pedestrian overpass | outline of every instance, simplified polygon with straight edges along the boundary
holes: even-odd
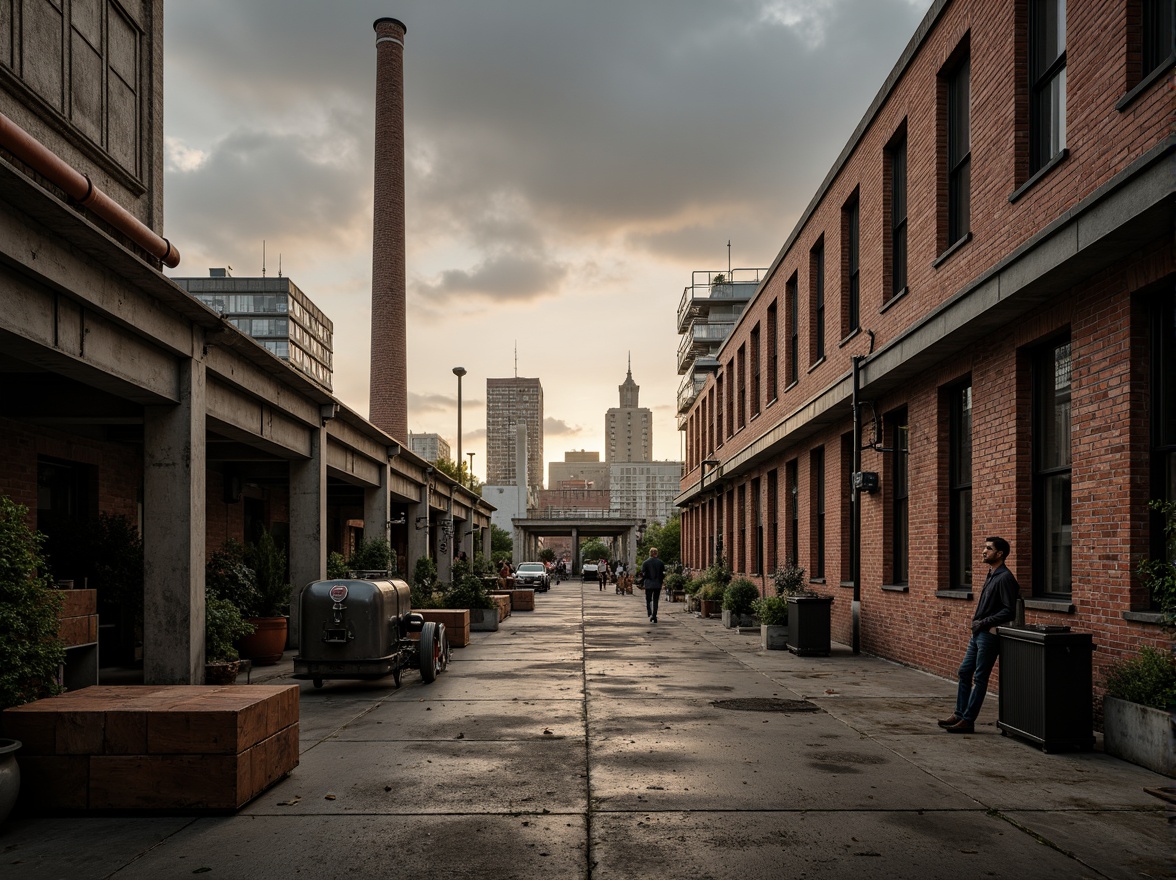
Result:
[[[567,509],[546,508],[529,510],[527,516],[512,519],[515,554],[516,561],[538,559],[540,537],[571,537],[573,550],[571,575],[581,574],[580,538],[618,538],[620,547],[618,556],[632,568],[635,563],[637,546],[646,525],[645,517],[619,516],[605,509]]]

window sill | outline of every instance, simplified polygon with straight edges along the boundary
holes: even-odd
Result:
[[[1054,169],[1065,161],[1069,155],[1068,149],[1063,148],[1058,154],[1053,157],[1027,180],[1024,184],[1015,190],[1008,198],[1009,203],[1015,203],[1023,195]]]
[[[1163,625],[1164,621],[1164,616],[1158,612],[1127,611],[1122,614],[1123,619],[1129,621],[1146,624]]]
[[[888,585],[884,584],[881,587],[882,590],[888,592],[905,593],[909,593],[909,585],[903,584]]]
[[[840,581],[838,584],[839,587],[844,588],[848,588],[852,589],[854,585],[852,581]]]
[[[1029,610],[1036,610],[1060,613],[1066,613],[1071,614],[1076,612],[1076,607],[1070,600],[1060,599],[1028,598],[1024,600],[1024,607]]]
[[[938,590],[935,594],[936,598],[959,600],[971,600],[974,594],[969,590]]]
[[[883,314],[888,310],[897,302],[906,296],[909,291],[909,286],[905,286],[900,290],[884,302],[879,310],[879,314]]]
[[[825,585],[827,580],[823,577],[818,578],[810,578],[809,583],[812,584],[816,584]]]
[[[838,344],[839,348],[843,347],[855,338],[861,334],[861,330],[860,326],[850,331],[844,338],[842,338]]]
[[[969,230],[969,232],[952,244],[931,263],[932,268],[937,268],[952,256],[956,252],[972,240],[972,234]]]
[[[825,363],[826,359],[824,356],[822,356],[810,365],[807,369],[807,373],[811,374],[814,371],[823,364]]]
[[[1159,66],[1150,73],[1138,84],[1124,95],[1115,105],[1116,109],[1121,112],[1125,110],[1156,81],[1164,78],[1169,71],[1176,62],[1176,53],[1167,57]]]
[[[794,388],[799,384],[799,380],[793,380],[786,385],[784,391],[786,393],[790,391]]]

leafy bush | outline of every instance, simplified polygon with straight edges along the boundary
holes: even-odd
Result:
[[[256,572],[246,562],[244,545],[232,539],[227,539],[221,548],[212,553],[206,563],[205,579],[206,585],[206,595],[210,598],[226,599],[232,602],[239,608],[258,602]]]
[[[349,571],[386,571],[394,573],[396,569],[396,554],[392,551],[388,540],[383,538],[361,539],[354,553],[348,562]]]
[[[687,578],[679,571],[667,575],[662,585],[672,591],[682,591],[687,583]]]
[[[338,552],[333,551],[329,553],[327,561],[327,579],[342,579],[347,578],[349,571],[346,559]]]
[[[453,582],[443,592],[442,607],[460,609],[460,608],[481,609],[494,607],[484,583],[479,575],[475,573],[468,562],[456,562],[453,568]]]
[[[753,601],[753,612],[762,625],[781,626],[788,624],[788,604],[785,598],[778,596],[769,596]]]
[[[778,569],[773,575],[773,583],[777,596],[785,597],[792,596],[804,596],[812,594],[807,585],[804,568],[791,564]]]
[[[0,496],[0,634],[0,709],[18,705],[61,692],[61,688],[56,681],[57,671],[66,656],[64,646],[58,635],[62,597],[45,570],[41,549],[44,537],[28,527],[26,520],[28,510],[5,496]]]
[[[733,573],[724,560],[720,558],[713,564],[704,571],[701,577],[705,580],[713,582],[719,585],[724,590],[730,583],[733,577]]]
[[[705,581],[697,593],[699,600],[712,601],[717,602],[722,601],[725,591],[725,587],[714,581]]]
[[[243,617],[254,618],[288,616],[290,609],[290,585],[286,578],[287,553],[279,547],[268,532],[263,531],[256,545],[246,547],[245,560],[255,573],[254,589],[244,592],[238,601]]]
[[[1144,647],[1138,655],[1111,664],[1106,674],[1106,691],[1108,695],[1153,708],[1164,710],[1176,706],[1176,660],[1170,652],[1165,653],[1150,647]]]
[[[235,643],[239,639],[254,632],[255,627],[244,620],[236,604],[230,599],[212,595],[206,597],[205,614],[205,645],[206,663],[235,661],[239,657]]]
[[[1164,545],[1164,559],[1155,560],[1151,559],[1142,560],[1138,567],[1138,572],[1154,600],[1158,603],[1165,628],[1176,636],[1176,501],[1151,500],[1149,507],[1160,515],[1163,521]]]
[[[699,576],[686,581],[684,589],[687,594],[692,596],[698,594],[701,589],[707,582],[702,576]]]
[[[416,560],[411,586],[411,603],[413,608],[426,608],[433,607],[433,595],[437,580],[437,569],[435,561],[427,556],[421,556]]]
[[[751,614],[753,604],[759,597],[759,590],[753,582],[745,578],[739,578],[731,581],[723,593],[723,609],[739,615]]]

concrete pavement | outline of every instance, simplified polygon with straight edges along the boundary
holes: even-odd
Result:
[[[831,658],[808,658],[760,650],[758,631],[737,633],[663,603],[656,626],[647,622],[642,595],[622,596],[568,580],[536,600],[536,611],[516,613],[495,633],[477,633],[432,686],[408,672],[403,684],[329,682],[320,691],[302,683],[300,766],[234,816],[125,816],[12,818],[0,830],[0,877],[7,878],[268,878],[643,878],[842,878],[852,876],[919,878],[1142,878],[1175,876],[1176,837],[1162,801],[1146,792],[1172,781],[1099,752],[1044,754],[1034,746],[999,735],[991,698],[974,735],[944,735],[933,721],[951,712],[955,684],[837,646]],[[808,701],[788,712],[737,711],[715,704],[740,697]],[[254,670],[253,681],[279,681],[291,671],[289,658],[277,667]]]

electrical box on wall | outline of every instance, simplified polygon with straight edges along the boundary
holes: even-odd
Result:
[[[879,487],[879,476],[877,472],[855,472],[853,475],[853,485],[856,490],[863,492],[872,493],[878,491]]]

